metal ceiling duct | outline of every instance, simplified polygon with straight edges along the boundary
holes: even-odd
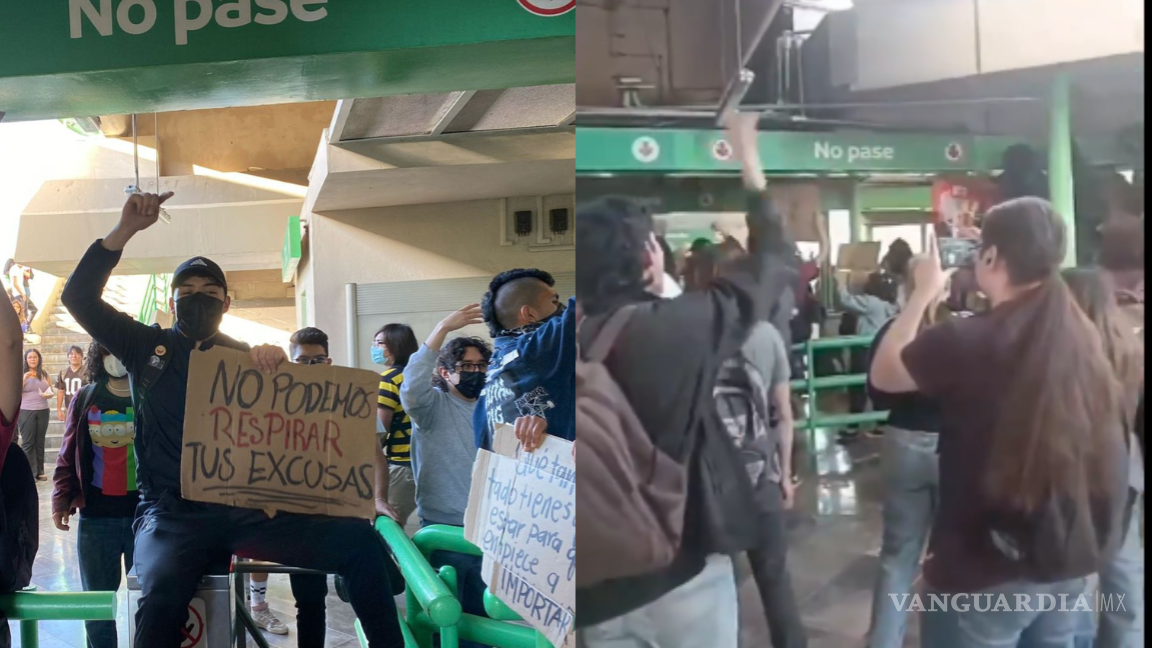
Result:
[[[437,94],[405,95],[352,100],[341,131],[332,135],[332,142],[348,142],[375,139],[415,139],[461,133],[554,128],[567,126],[572,116],[576,93],[575,85],[570,84],[522,87],[495,90],[465,91]]]

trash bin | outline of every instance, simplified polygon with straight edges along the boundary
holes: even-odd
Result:
[[[230,574],[226,572],[220,573],[213,573],[203,576],[189,605],[189,618],[183,630],[184,640],[180,648],[230,648],[231,642],[233,608],[234,604]],[[145,648],[136,646],[134,620],[141,598],[140,588],[135,569],[127,575],[128,602],[130,611],[129,634],[129,645],[133,648]]]

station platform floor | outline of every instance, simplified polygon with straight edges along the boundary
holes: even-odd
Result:
[[[871,603],[871,589],[877,570],[881,534],[880,511],[881,488],[878,461],[879,440],[865,438],[845,448],[835,444],[833,431],[818,431],[803,454],[803,481],[790,522],[791,541],[790,567],[800,607],[810,634],[809,648],[860,648],[868,625]],[[41,542],[32,580],[40,591],[80,591],[75,532],[59,532],[52,524],[49,505],[50,483],[41,483]],[[741,586],[741,648],[768,648],[770,644],[754,583],[739,561],[736,566]],[[272,575],[267,596],[273,610],[291,628],[288,636],[265,635],[273,646],[296,647],[294,608],[287,576]],[[328,602],[328,648],[351,648],[359,644],[354,638],[352,609],[331,592]],[[82,622],[42,622],[39,648],[87,648]],[[127,648],[128,610],[122,587],[118,624],[121,648]],[[917,646],[915,618],[910,618],[905,647]],[[13,623],[13,646],[20,646],[18,631]]]

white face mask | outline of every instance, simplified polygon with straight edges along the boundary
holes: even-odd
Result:
[[[113,356],[109,355],[104,358],[104,367],[108,374],[113,378],[122,378],[127,375],[127,370],[120,360]]]

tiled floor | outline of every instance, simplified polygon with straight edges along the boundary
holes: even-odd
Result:
[[[876,573],[880,540],[879,481],[875,440],[863,440],[846,449],[831,442],[832,434],[818,433],[813,441],[813,453],[809,454],[799,504],[791,522],[791,571],[804,619],[810,631],[810,648],[861,648],[868,621],[872,583]],[[34,572],[34,582],[41,591],[75,591],[80,589],[75,534],[59,532],[52,525],[48,504],[49,485],[41,487],[41,546]],[[770,646],[756,591],[750,577],[741,577],[742,648],[766,648]],[[355,647],[352,610],[333,595],[329,596],[329,648]],[[85,648],[82,623],[76,622],[42,623],[40,648]],[[275,612],[294,630],[294,606],[286,576],[272,575],[268,597]],[[127,602],[120,605],[120,646],[127,646]],[[295,636],[267,636],[273,646],[295,647]],[[915,646],[915,619],[911,619],[906,646]],[[19,646],[18,634],[13,627],[15,645]]]
[[[881,538],[880,503],[881,491],[878,455],[880,440],[864,438],[846,448],[833,442],[834,434],[818,432],[813,440],[813,453],[805,453],[808,463],[804,468],[805,480],[798,496],[798,505],[790,521],[790,569],[802,616],[809,633],[809,648],[863,648],[871,610],[872,587],[878,570],[878,557]],[[741,648],[769,648],[770,644],[757,591],[751,577],[737,563],[741,577]],[[915,616],[910,615],[905,647],[919,646]]]

